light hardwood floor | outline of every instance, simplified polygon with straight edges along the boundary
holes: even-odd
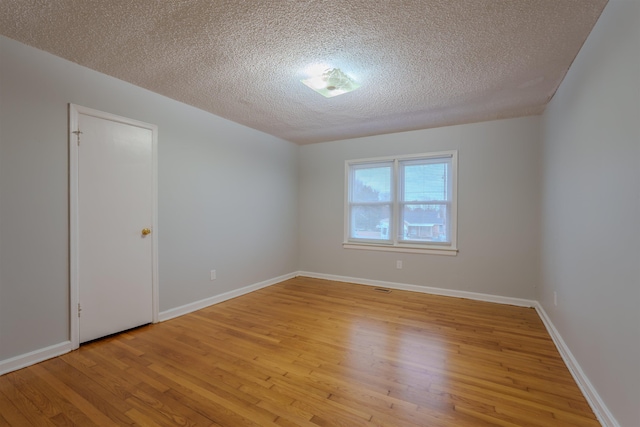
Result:
[[[533,309],[401,291],[382,293],[371,287],[299,277],[161,324],[147,326],[84,345],[76,351],[0,377],[0,426],[98,425],[187,426],[588,426],[599,425]]]

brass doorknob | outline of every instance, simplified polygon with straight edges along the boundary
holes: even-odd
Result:
[[[145,236],[151,233],[151,229],[149,228],[145,228],[143,229],[142,229],[141,233],[144,237]]]

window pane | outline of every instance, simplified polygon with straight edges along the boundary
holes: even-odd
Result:
[[[404,201],[430,201],[434,200],[443,201],[448,200],[448,188],[449,184],[448,173],[448,163],[429,163],[425,164],[413,164],[403,165],[404,177],[402,196]]]
[[[427,242],[449,242],[448,231],[448,210],[446,205],[440,204],[407,204],[401,210],[401,222],[404,226],[404,241]]]
[[[389,205],[374,205],[370,206],[353,206],[351,209],[351,224],[350,237],[360,239],[389,240],[389,219],[391,210]]]
[[[352,184],[351,202],[373,202],[384,201],[386,202],[391,200],[391,182],[392,170],[391,166],[383,166],[381,167],[357,168],[353,171],[354,181]]]

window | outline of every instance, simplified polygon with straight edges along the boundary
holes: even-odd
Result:
[[[346,161],[345,234],[344,247],[411,252],[427,252],[443,254],[456,254],[456,231],[457,151],[384,158]]]

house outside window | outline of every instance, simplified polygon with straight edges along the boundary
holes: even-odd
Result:
[[[457,233],[457,150],[435,153],[368,159],[350,160],[346,162],[345,221],[344,247],[349,248],[456,255],[457,249],[456,243]]]

